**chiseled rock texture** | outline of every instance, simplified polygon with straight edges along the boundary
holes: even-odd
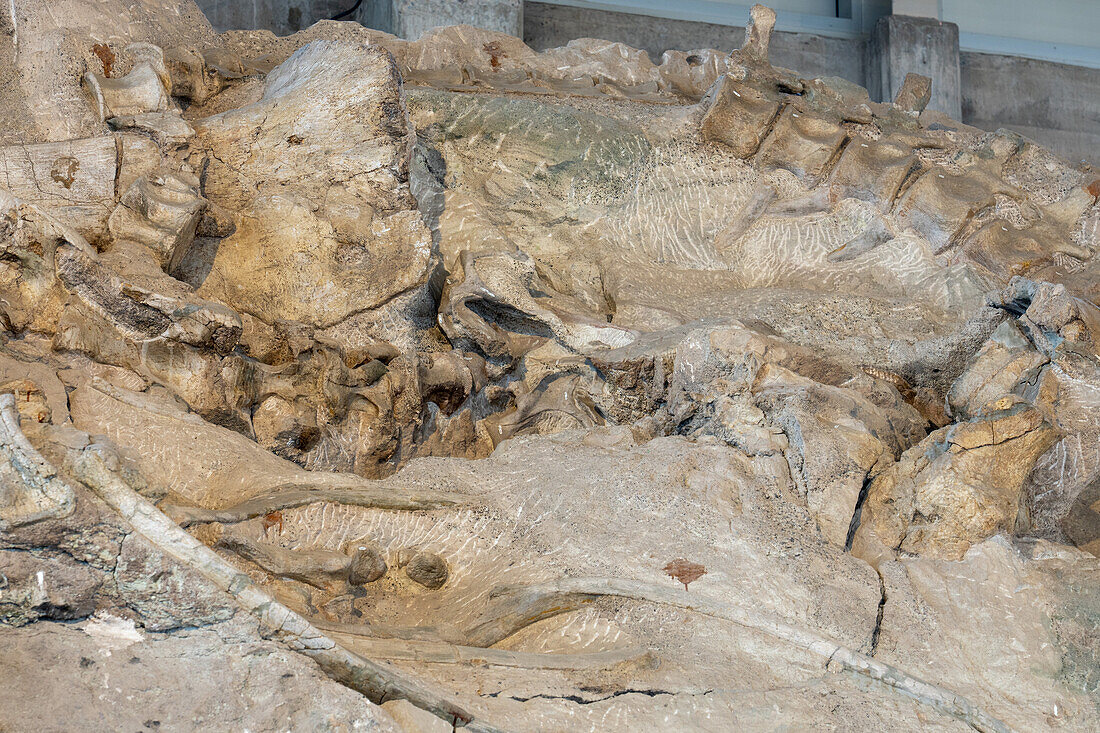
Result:
[[[7,670],[0,685],[6,700],[0,719],[9,730],[60,730],[65,728],[91,731],[148,730],[288,730],[401,732],[389,715],[354,692],[326,678],[311,662],[260,636],[246,621],[233,621],[167,634],[146,633],[120,618],[104,614],[73,625],[47,621],[5,632],[4,647]],[[68,700],[64,713],[49,712],[59,696]]]
[[[838,78],[806,79],[767,60],[775,13],[755,5],[742,49],[667,52],[657,65],[640,50],[587,38],[539,54],[507,35],[463,26],[433,30],[412,43],[350,23],[323,22],[286,38],[249,30],[215,34],[191,1],[15,2],[0,21],[0,686],[0,730],[804,730],[1095,730],[1100,722],[1100,179],[1012,132],[978,130],[927,110],[929,80],[911,74],[892,104]]]

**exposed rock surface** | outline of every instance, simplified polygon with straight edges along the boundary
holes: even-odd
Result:
[[[0,671],[0,729],[499,730],[778,729],[1084,730],[1100,728],[1100,317],[1098,183],[1019,135],[974,129],[925,110],[929,80],[911,74],[892,105],[838,78],[804,79],[767,61],[774,13],[756,5],[741,50],[668,52],[657,66],[640,50],[587,38],[539,54],[509,36],[467,27],[441,28],[412,43],[349,23],[323,22],[285,39],[259,32],[214,33],[191,2],[13,3],[0,68]]]
[[[134,731],[165,730],[233,730],[402,731],[401,727],[385,712],[356,693],[326,678],[312,663],[275,642],[263,639],[244,619],[168,634],[147,633],[121,618],[105,615],[92,617],[76,625],[44,622],[4,632],[5,670],[0,686],[6,701],[0,714],[5,730],[30,730],[35,719],[39,730]],[[43,715],[59,700],[64,698],[66,711]]]

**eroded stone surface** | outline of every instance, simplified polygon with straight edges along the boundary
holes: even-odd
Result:
[[[40,718],[58,694],[68,701],[60,720],[89,731],[189,728],[194,726],[256,730],[299,729],[322,730],[403,731],[390,716],[355,693],[326,678],[313,664],[275,642],[263,639],[246,621],[233,621],[177,634],[146,633],[118,617],[105,616],[88,619],[77,627],[48,622],[1,632],[9,671],[0,680],[6,701],[0,712],[0,721],[14,729],[23,728],[28,720]],[[40,662],[45,658],[52,660],[48,667]]]
[[[756,5],[741,50],[668,52],[657,66],[640,50],[587,38],[539,54],[509,36],[464,26],[433,30],[412,43],[349,23],[323,22],[285,39],[254,31],[214,35],[192,4],[65,2],[52,12],[15,0],[11,64],[0,67],[0,261],[0,636],[18,671],[0,675],[0,727],[27,728],[46,693],[75,700],[62,728],[180,727],[198,704],[209,728],[412,730],[469,725],[473,730],[808,729],[1096,729],[1100,546],[1100,317],[1096,271],[1100,210],[1085,175],[1017,134],[976,130],[926,111],[928,81],[912,74],[892,105],[871,103],[866,91],[837,78],[804,79],[767,61],[774,12]],[[93,32],[110,18],[122,30],[105,43]]]

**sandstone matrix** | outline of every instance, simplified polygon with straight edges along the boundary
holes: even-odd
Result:
[[[515,38],[462,25],[434,30],[413,43],[350,23],[324,21],[286,38],[249,30],[216,34],[191,0],[13,0],[0,25],[0,731],[331,731],[1100,730],[1100,180],[1014,132],[977,130],[928,110],[929,80],[912,74],[892,104],[838,78],[806,79],[767,60],[774,13],[756,5],[740,49],[667,52],[658,64],[625,45],[586,38],[539,53]]]

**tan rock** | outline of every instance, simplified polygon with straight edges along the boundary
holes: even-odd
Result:
[[[736,155],[745,159],[755,154],[779,111],[779,104],[749,86],[733,81],[728,75],[721,78],[711,93],[709,106],[702,122],[702,132],[704,139],[723,143],[731,148]]]
[[[120,117],[165,111],[169,104],[168,93],[156,69],[148,61],[137,64],[126,76],[118,78],[110,78],[91,72],[85,75],[84,83],[92,100],[93,107],[102,122],[113,117]]]
[[[0,172],[7,192],[56,216],[90,239],[101,238],[102,228],[114,204],[118,157],[116,137],[105,135],[86,139],[24,146],[20,145],[0,148]]]
[[[711,87],[728,69],[726,61],[727,54],[714,49],[702,49],[691,51],[667,50],[662,55],[659,70],[664,84],[676,92],[692,100],[702,98]]]
[[[876,545],[916,554],[953,559],[962,558],[970,546],[1000,532],[1013,532],[1026,505],[1022,491],[1037,459],[1055,442],[1057,435],[1036,409],[1008,410],[1007,414],[957,424],[931,433],[923,442],[905,453],[899,461],[870,484],[854,546],[857,553],[869,560],[879,557]]]
[[[395,700],[384,703],[381,707],[384,711],[389,714],[405,733],[446,733],[447,723],[437,717],[418,708],[404,700]]]
[[[206,202],[198,193],[198,180],[188,181],[173,173],[164,172],[158,175],[139,179],[124,193],[108,221],[108,228],[115,240],[126,239],[140,243],[151,250],[162,268],[169,273],[174,272],[187,255]]]
[[[413,581],[431,590],[438,590],[447,582],[449,571],[445,561],[437,555],[430,553],[420,552],[415,554],[404,568],[405,574]]]
[[[431,243],[404,183],[408,168],[408,132],[398,79],[390,57],[379,49],[318,42],[302,49],[269,76],[264,100],[199,122],[199,143],[211,151],[213,171],[205,194],[215,203],[240,212],[238,227],[220,246],[199,292],[219,299],[271,323],[281,318],[327,327],[426,282]],[[260,176],[267,182],[258,192],[249,181]],[[319,212],[314,202],[326,202]]]
[[[901,87],[895,96],[894,105],[905,112],[918,113],[922,112],[930,100],[932,81],[929,77],[914,73],[908,73],[905,78]]]
[[[793,106],[786,106],[775,121],[772,133],[762,145],[757,156],[758,164],[765,167],[781,167],[810,182],[818,180],[840,150],[841,145],[846,138],[846,134],[839,122],[811,115]]]
[[[134,706],[156,710],[161,726],[272,727],[270,710],[289,728],[391,724],[365,700],[404,699],[445,726],[478,729],[928,729],[1097,729],[1094,564],[1084,551],[1100,552],[1100,457],[1096,213],[1091,178],[1012,132],[986,133],[923,110],[928,85],[913,77],[894,104],[872,104],[866,90],[837,78],[806,79],[767,60],[775,13],[755,7],[742,49],[666,53],[659,68],[639,49],[589,38],[537,53],[519,39],[467,26],[435,30],[412,42],[331,20],[282,39],[264,31],[214,35],[186,2],[167,15],[152,2],[14,3],[12,47],[0,51],[0,387],[0,504],[3,533],[0,622],[33,623],[34,636],[14,636],[20,661],[57,657],[68,663],[16,675],[56,698],[62,689],[107,726],[141,728]],[[179,719],[180,675],[146,669],[143,657],[226,661],[193,671],[195,692],[216,712]],[[0,697],[0,727],[53,726],[20,686]],[[311,657],[307,698],[285,674],[305,674],[278,651]],[[80,697],[97,670],[110,673],[114,696]],[[263,688],[227,703],[222,691]],[[349,686],[334,694],[317,670]],[[82,624],[50,627],[49,614]]]
[[[766,62],[768,58],[768,53],[771,34],[774,28],[776,17],[774,10],[763,5],[757,4],[750,9],[750,18],[746,28],[746,39],[741,49],[742,53],[755,59]]]
[[[873,202],[885,210],[891,206],[916,159],[912,151],[905,145],[888,141],[854,138],[845,148],[835,166],[830,182],[830,194],[838,199],[852,197]]]

